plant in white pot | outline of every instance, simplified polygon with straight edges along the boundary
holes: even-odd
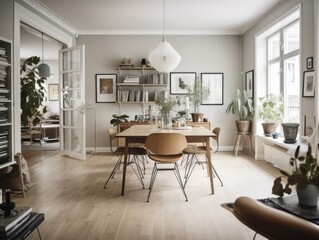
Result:
[[[208,97],[210,93],[210,92],[208,88],[204,86],[202,86],[202,83],[198,77],[197,77],[193,85],[187,88],[188,92],[189,100],[191,104],[193,107],[193,112],[191,113],[193,122],[198,122],[203,120],[204,113],[200,113],[200,106],[205,99],[206,101]]]
[[[262,124],[265,136],[270,136],[276,131],[277,125],[283,120],[284,105],[278,96],[277,96],[273,94],[269,94],[264,97],[262,97],[258,98],[257,105],[257,115],[258,119],[263,120]]]
[[[250,123],[254,113],[253,100],[249,97],[248,96],[246,91],[244,89],[242,93],[241,93],[240,89],[237,89],[237,93],[235,97],[229,104],[226,109],[226,113],[231,113],[236,115],[238,119],[237,121],[236,119],[236,124],[238,132],[249,132],[250,130]]]
[[[319,192],[319,167],[317,163],[317,159],[312,156],[312,149],[310,144],[308,144],[308,150],[305,156],[299,156],[300,146],[296,147],[295,156],[290,159],[290,165],[293,166],[293,170],[292,175],[282,170],[279,171],[287,178],[287,182],[284,187],[281,181],[282,181],[282,176],[275,179],[274,184],[272,189],[272,193],[281,197],[285,194],[291,194],[292,190],[290,187],[292,185],[296,185],[296,189],[298,197],[299,203],[301,205],[309,207],[313,207],[317,205],[318,198]]]

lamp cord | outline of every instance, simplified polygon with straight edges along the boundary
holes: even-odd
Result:
[[[43,35],[43,31],[42,33],[42,63],[44,63],[44,48]]]
[[[165,34],[166,36],[165,29],[166,31],[165,26],[165,0],[163,0],[163,42],[167,41],[166,40]]]

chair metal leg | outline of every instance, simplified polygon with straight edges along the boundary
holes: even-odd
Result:
[[[156,177],[158,171],[157,166],[157,165],[155,162],[154,164],[151,177],[149,188],[149,194],[148,192],[147,202],[149,202],[149,200],[153,187]]]
[[[223,185],[223,183],[220,178],[216,170],[212,164],[212,169],[214,173],[215,173],[221,184],[222,187]]]
[[[104,188],[105,189],[107,184],[111,178],[114,178],[114,176],[117,170],[119,170],[119,169],[121,162],[123,156],[121,155],[118,160],[113,169],[110,175],[105,183]]]
[[[185,190],[183,186],[182,180],[180,174],[177,163],[175,163],[174,166],[174,172],[177,180],[184,195],[186,199],[187,202],[188,200]]]

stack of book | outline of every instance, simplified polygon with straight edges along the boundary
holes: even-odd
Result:
[[[128,84],[139,84],[139,77],[136,75],[126,75],[124,80],[123,83]]]
[[[32,231],[38,227],[40,223],[44,221],[44,213],[37,213],[31,212],[33,208],[29,207],[17,207],[11,211],[11,215],[7,217],[4,216],[4,212],[0,210],[0,239],[25,239],[29,236]]]
[[[1,47],[0,48],[0,65],[8,65],[8,58],[6,54],[6,49]]]

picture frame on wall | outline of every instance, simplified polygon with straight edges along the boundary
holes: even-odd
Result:
[[[188,88],[194,85],[195,84],[196,76],[196,72],[171,72],[170,75],[170,94],[173,95],[184,95],[188,94]]]
[[[58,101],[59,99],[59,84],[48,84],[48,97],[49,101]]]
[[[304,71],[303,78],[303,91],[302,96],[305,97],[314,97],[315,95],[315,73],[312,69],[311,71]]]
[[[116,101],[116,90],[117,74],[96,74],[96,102],[99,103],[115,103]]]
[[[244,88],[247,94],[247,96],[253,99],[254,97],[254,70],[250,70],[245,73],[245,88]]]
[[[307,69],[312,69],[313,67],[313,57],[309,57],[308,59],[307,57]]]
[[[201,84],[202,88],[207,88],[209,91],[209,96],[205,99],[202,100],[202,105],[223,105],[224,80],[224,73],[201,73]]]

